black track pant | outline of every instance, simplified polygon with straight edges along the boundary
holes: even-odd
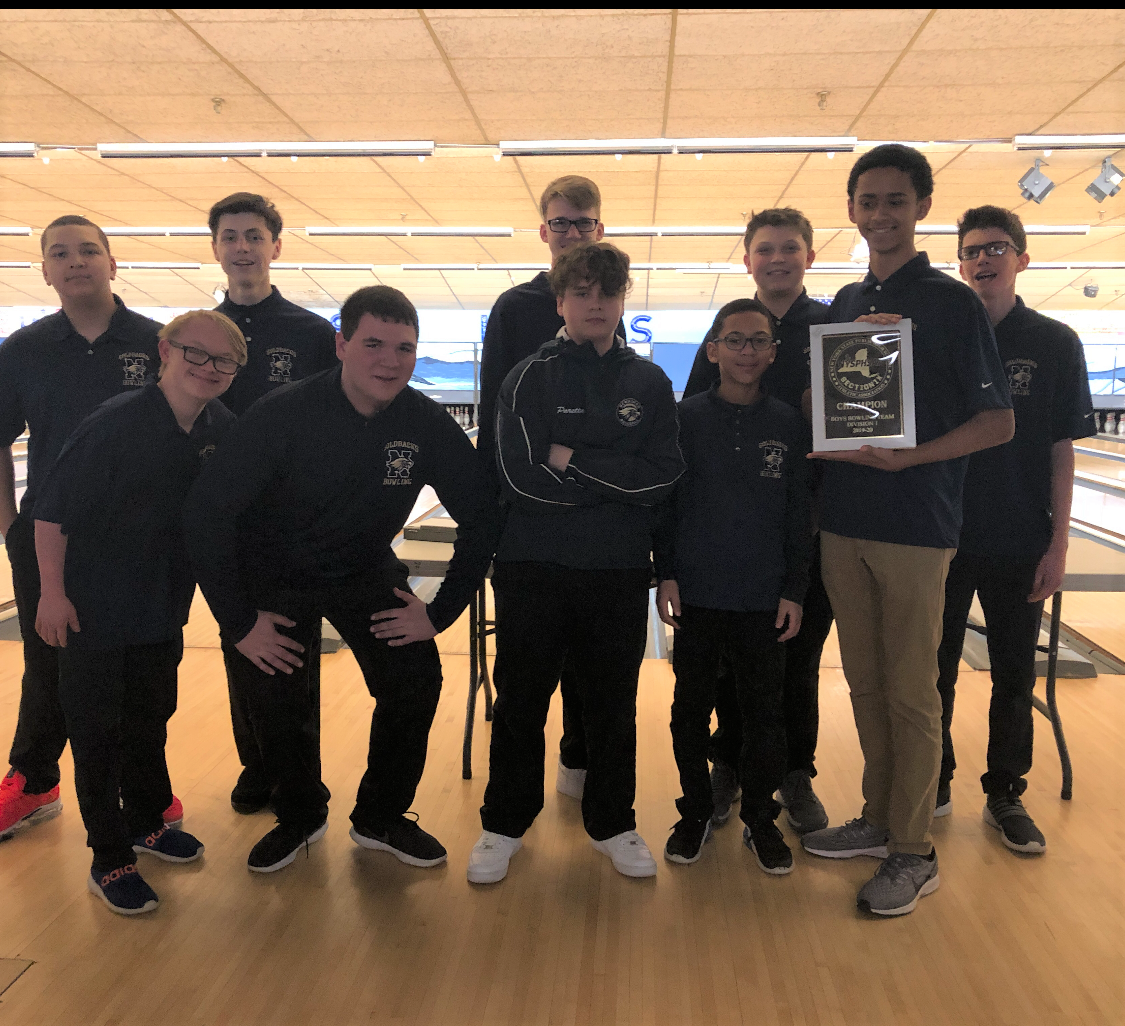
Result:
[[[286,591],[254,597],[258,608],[287,615],[297,626],[281,630],[308,648],[319,634],[322,616],[332,623],[355,656],[376,706],[372,715],[367,768],[359,786],[352,822],[377,830],[409,810],[425,765],[429,732],[440,695],[443,674],[435,641],[431,640],[394,648],[370,633],[370,614],[403,605],[392,589],[409,590],[405,578],[385,577],[373,580],[345,582],[324,592]],[[251,727],[268,779],[274,782],[273,807],[280,823],[313,829],[326,819],[330,793],[321,780],[318,718],[313,713],[314,691],[309,660],[291,674],[266,674],[238,652],[229,663],[240,693],[248,697]]]
[[[167,724],[177,706],[177,675],[184,648],[181,638],[166,642],[109,649],[79,649],[72,644],[58,651],[60,671],[58,692],[72,746],[77,797],[94,856],[93,868],[98,874],[136,862],[132,841],[163,827],[163,812],[173,801],[165,755]]]
[[[588,760],[582,807],[585,829],[595,841],[635,829],[634,802],[636,779],[636,695],[640,666],[645,653],[650,570],[583,570],[543,563],[500,563],[492,576],[497,618],[495,681],[497,694],[491,735],[490,773],[481,814],[483,829],[513,837],[523,836],[543,806],[545,745],[544,734],[550,700],[568,658],[580,694]]]

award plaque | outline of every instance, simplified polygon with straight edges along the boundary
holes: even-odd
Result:
[[[865,445],[889,448],[911,448],[916,446],[911,322],[905,318],[892,326],[857,323],[815,325],[810,327],[813,451],[851,450]]]

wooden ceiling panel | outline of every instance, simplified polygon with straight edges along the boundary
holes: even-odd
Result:
[[[667,64],[647,56],[627,56],[616,53],[611,61],[599,54],[584,56],[565,53],[560,56],[545,54],[534,56],[521,55],[504,60],[493,58],[452,60],[454,70],[475,105],[488,93],[521,94],[525,92],[552,94],[559,112],[574,108],[569,89],[576,85],[603,93],[621,90],[664,91]],[[614,103],[615,109],[622,109],[621,103]]]
[[[915,86],[960,85],[974,87],[983,102],[990,103],[1001,95],[1007,87],[1027,85],[1029,67],[1035,68],[1035,80],[1056,85],[1065,83],[1089,85],[1114,69],[1122,61],[1122,51],[1116,47],[1095,44],[1079,47],[1044,47],[1010,50],[1002,45],[983,55],[979,49],[957,49],[949,50],[916,48],[907,53],[891,77],[892,84]]]
[[[261,89],[272,95],[330,95],[353,96],[413,94],[435,95],[458,92],[443,63],[436,55],[411,58],[400,56],[368,62],[352,62],[343,68],[338,61],[309,59],[275,60],[238,59],[237,67]],[[368,101],[361,101],[358,108]]]
[[[835,91],[854,88],[873,88],[879,84],[895,60],[894,51],[818,53],[811,74],[806,74],[802,60],[787,47],[774,52],[751,52],[688,54],[682,50],[681,28],[690,21],[681,14],[677,39],[677,50],[673,70],[673,88],[675,92],[716,88],[724,84],[738,88],[768,88],[772,84],[789,84],[802,80],[806,90],[814,95],[821,89],[829,89],[828,110],[836,111]]]
[[[918,50],[991,51],[1006,49],[1082,48],[1091,45],[1125,45],[1125,24],[1110,11],[1096,11],[1085,9],[1054,9],[1040,11],[1027,8],[995,9],[966,8],[962,9],[939,9],[914,47]]]
[[[850,87],[832,91],[832,111],[830,115],[820,111],[818,94],[807,87],[787,88],[764,83],[761,88],[747,88],[748,83],[732,83],[732,88],[718,89],[674,90],[671,97],[669,119],[723,117],[785,119],[844,119],[845,127],[859,112],[872,93],[869,87]]]
[[[156,19],[104,21],[11,21],[4,19],[3,50],[7,56],[35,68],[38,61],[57,61],[60,53],[65,53],[76,63],[134,63],[186,61],[194,63],[218,63],[219,58],[174,20]]]

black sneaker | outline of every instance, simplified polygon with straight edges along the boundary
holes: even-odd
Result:
[[[133,915],[145,913],[153,910],[158,906],[159,900],[155,892],[142,878],[135,865],[127,865],[102,873],[92,869],[87,881],[89,891],[102,899],[111,910],[122,915]]]
[[[145,836],[134,839],[132,847],[135,852],[151,854],[165,861],[176,863],[186,863],[199,858],[205,851],[204,845],[191,834],[185,831],[164,826],[158,830]]]
[[[983,812],[983,819],[989,825],[1001,831],[1001,838],[1005,846],[1014,851],[1031,854],[1039,854],[1046,851],[1046,843],[1045,838],[1024,807],[1020,798],[1010,794],[999,796],[988,796]]]
[[[720,826],[728,820],[731,814],[733,803],[741,798],[741,789],[737,769],[716,758],[713,762],[710,778],[714,811],[711,820],[713,828]]]
[[[793,870],[793,859],[791,850],[785,842],[780,831],[772,820],[758,820],[752,827],[748,826],[744,827],[743,838],[744,843],[755,855],[760,868],[765,872],[772,875],[787,875]]]
[[[800,835],[827,828],[829,822],[825,809],[813,789],[811,782],[811,774],[804,770],[795,770],[787,774],[781,787],[775,795],[777,801],[786,809],[788,823]]]
[[[430,868],[445,862],[447,858],[446,849],[439,841],[420,827],[416,820],[403,816],[380,828],[373,828],[357,824],[351,827],[350,836],[355,843],[366,848],[390,852],[401,862],[418,868]]]
[[[232,807],[234,811],[242,815],[250,815],[255,814],[268,808],[271,800],[271,790],[260,778],[258,773],[243,769],[230,797]]]
[[[951,783],[939,783],[935,805],[934,818],[940,818],[952,815]]]
[[[693,864],[701,857],[703,846],[711,837],[711,819],[705,820],[682,818],[673,828],[664,850],[665,860],[680,864]]]
[[[311,829],[280,823],[254,846],[248,858],[248,867],[252,872],[269,873],[279,870],[292,863],[303,847],[307,852],[308,846],[322,839],[327,830],[327,819],[318,826]]]

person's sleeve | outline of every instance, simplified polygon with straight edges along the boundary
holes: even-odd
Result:
[[[502,488],[507,498],[514,504],[533,513],[567,512],[582,506],[595,505],[605,500],[578,482],[568,473],[561,473],[548,465],[552,424],[547,415],[543,392],[543,362],[532,359],[516,366],[507,377],[498,398],[496,420],[497,449],[496,456]]]
[[[20,374],[18,346],[14,346],[9,339],[0,344],[0,445],[7,447],[21,436],[26,426],[26,416],[21,399],[19,387]]]
[[[706,337],[697,350],[689,376],[682,395],[683,400],[695,395],[707,391],[718,378],[718,366],[710,361],[707,356],[707,340]]]
[[[999,355],[992,326],[983,304],[977,296],[970,291],[967,297],[971,305],[966,309],[960,330],[962,358],[957,364],[961,390],[965,403],[966,420],[980,412],[998,409],[1010,409],[1012,404],[1005,371]]]
[[[1097,431],[1083,346],[1077,334],[1067,326],[1060,341],[1066,348],[1060,360],[1060,372],[1055,391],[1052,413],[1052,440],[1076,439],[1094,436]]]
[[[95,411],[80,424],[69,437],[48,472],[36,500],[35,519],[59,524],[63,533],[69,535],[81,532],[92,534],[112,526],[105,523],[119,468],[128,464],[128,456],[115,452],[121,448],[120,433],[107,424],[103,415]]]
[[[572,476],[587,489],[611,501],[650,506],[657,505],[670,495],[676,482],[684,473],[685,465],[678,443],[679,426],[675,401],[670,382],[660,369],[656,367],[661,379],[649,393],[649,400],[653,405],[653,424],[640,452],[631,453],[612,447],[583,447],[574,449],[566,475]]]
[[[675,541],[680,497],[679,492],[683,485],[683,478],[675,487],[671,496],[663,501],[657,508],[653,539],[653,561],[655,578],[659,582],[666,580],[675,579]]]
[[[811,517],[810,462],[806,457],[810,447],[807,432],[803,425],[794,433],[789,462],[790,469],[786,487],[785,551],[786,572],[782,587],[781,598],[803,605],[808,588],[813,548]]]
[[[190,491],[184,509],[184,531],[188,552],[200,586],[226,640],[236,644],[250,632],[257,620],[257,611],[242,581],[239,554],[237,520],[265,489],[276,473],[276,462],[286,450],[283,426],[259,409],[251,411],[236,423],[206,465]]]
[[[479,457],[471,442],[450,417],[440,418],[438,425],[440,460],[430,482],[446,511],[458,525],[454,551],[442,585],[426,611],[437,632],[445,631],[459,617],[483,582],[495,550],[502,521],[496,514],[495,497],[482,480],[478,466]]]

